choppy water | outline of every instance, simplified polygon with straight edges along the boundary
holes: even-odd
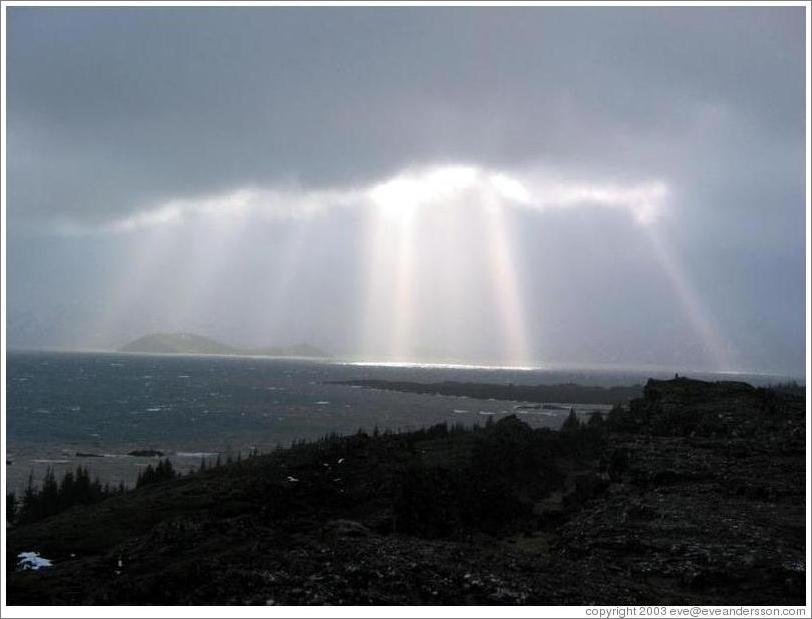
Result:
[[[171,456],[180,469],[199,465],[202,454],[234,454],[256,448],[265,451],[299,438],[315,438],[330,432],[349,433],[362,429],[413,429],[441,422],[471,424],[484,422],[487,417],[513,413],[516,403],[371,390],[328,384],[324,381],[372,378],[431,382],[449,380],[526,384],[568,382],[608,385],[642,383],[651,372],[486,369],[359,365],[260,358],[132,355],[106,353],[9,352],[7,356],[7,476],[9,489],[21,489],[31,471],[38,481],[49,465],[58,472],[84,464],[106,481],[132,483],[139,469],[152,460],[125,455],[135,449],[157,449]],[[566,411],[522,411],[522,417],[534,426],[558,427]],[[769,377],[744,377],[754,382],[767,382]],[[79,457],[77,453],[101,455],[105,457]],[[600,407],[589,405],[576,409],[593,410]]]

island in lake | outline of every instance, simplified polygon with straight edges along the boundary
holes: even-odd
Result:
[[[207,337],[191,333],[157,333],[143,336],[132,341],[119,348],[119,352],[157,354],[231,355],[250,355],[295,358],[327,358],[331,355],[316,347],[308,344],[299,344],[287,346],[272,346],[256,348],[241,348],[228,345]]]

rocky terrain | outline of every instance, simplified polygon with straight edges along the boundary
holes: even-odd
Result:
[[[439,426],[413,433],[331,437],[128,492],[89,506],[78,506],[41,521],[8,529],[8,604],[804,604],[805,571],[805,402],[800,395],[738,383],[710,383],[678,378],[672,381],[649,381],[641,398],[614,408],[606,419],[593,415],[586,425],[571,417],[560,432],[531,428],[512,416],[476,429]],[[18,554],[36,551],[53,564],[38,570],[18,569]]]

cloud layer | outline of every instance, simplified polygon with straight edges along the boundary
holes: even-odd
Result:
[[[352,316],[365,284],[361,275],[369,209],[379,203],[487,200],[510,209],[505,221],[533,350],[555,360],[708,364],[706,348],[666,281],[650,243],[651,226],[718,331],[718,338],[743,368],[803,368],[804,202],[804,15],[802,7],[480,8],[118,8],[10,7],[7,37],[9,308],[19,327],[8,334],[20,344],[71,346],[119,340],[146,328],[206,328],[227,339],[249,339],[251,329],[234,326],[240,308],[260,316],[269,298],[250,294],[268,273],[256,264],[297,264],[290,300],[335,305],[332,316],[289,317],[280,301],[278,326],[265,334],[269,340],[288,333],[352,353],[358,339]],[[126,310],[99,335],[100,310],[159,238],[187,252],[164,249],[169,270],[156,258],[155,275],[138,275],[144,289],[134,296],[155,309]],[[204,277],[223,277],[223,295],[184,319],[161,291],[191,290]],[[498,345],[484,337],[475,353],[486,358]],[[64,316],[64,326],[44,328],[45,314]],[[192,260],[196,239],[205,238],[208,249]],[[211,257],[212,248],[244,255]],[[445,267],[458,258],[433,253]],[[420,341],[435,337],[427,326]]]

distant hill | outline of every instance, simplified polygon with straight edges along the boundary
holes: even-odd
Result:
[[[147,335],[134,340],[119,349],[123,352],[158,353],[216,354],[236,354],[238,350],[211,339],[199,335],[188,333],[159,333]]]
[[[301,357],[324,358],[330,356],[323,351],[314,346],[306,344],[278,347],[269,347],[245,349],[230,346],[209,338],[200,335],[188,333],[160,333],[143,336],[119,348],[120,352],[150,353],[157,354],[172,354],[253,355],[288,357]]]

